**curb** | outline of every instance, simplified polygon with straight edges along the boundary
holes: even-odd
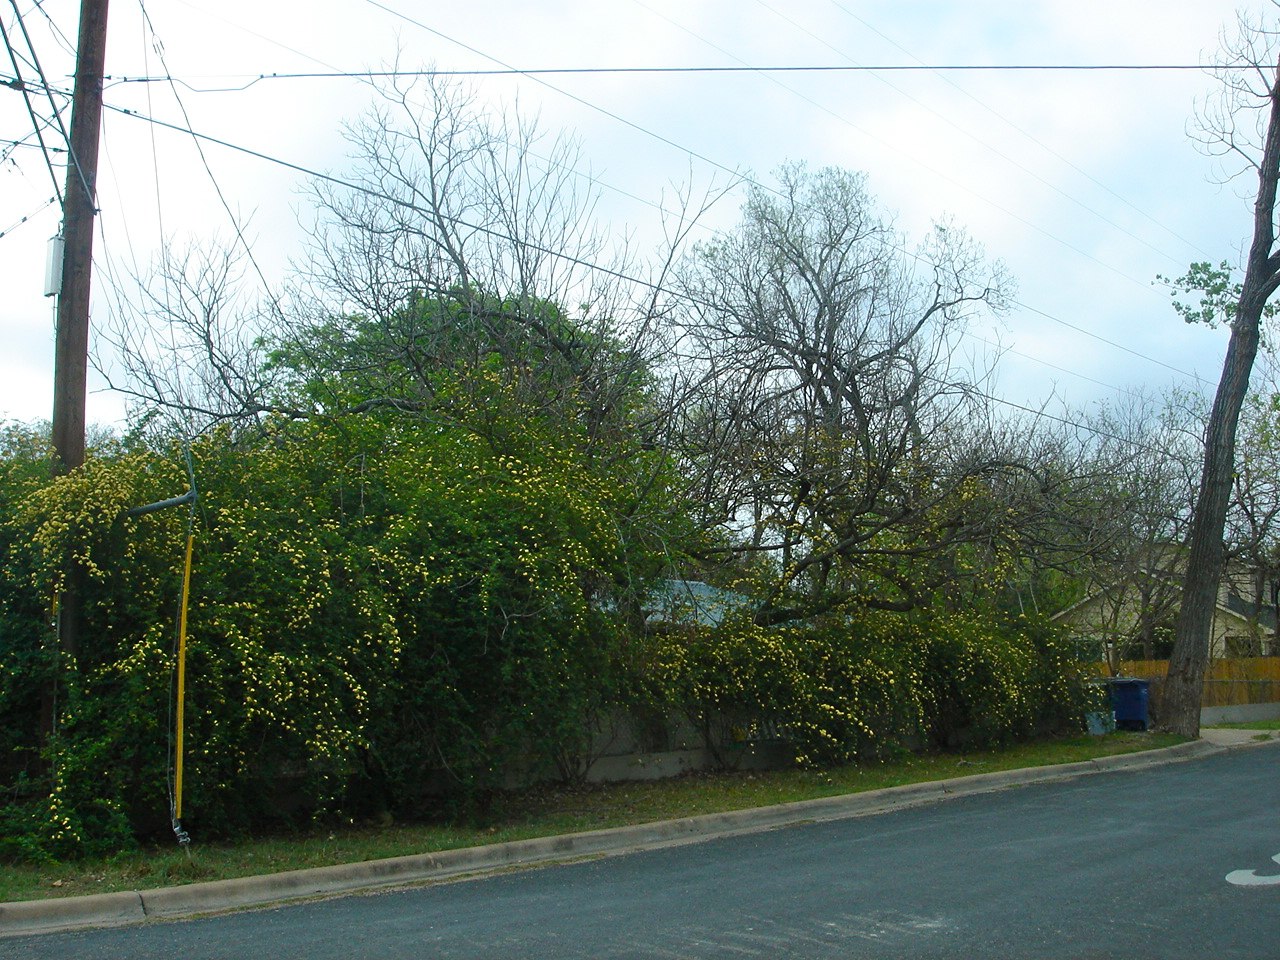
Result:
[[[1222,746],[1200,740],[1164,749],[1051,766],[1010,770],[757,808],[514,842],[171,887],[44,900],[0,903],[0,938],[135,923],[156,919],[172,919],[313,898],[437,881],[595,856],[608,856],[802,824],[865,816],[1029,784],[1109,772],[1146,769],[1257,744]]]

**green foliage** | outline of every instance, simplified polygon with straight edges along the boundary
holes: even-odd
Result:
[[[372,758],[383,775],[399,786],[400,803],[413,802],[424,787],[423,776],[442,767],[455,783],[485,790],[496,788],[513,760],[529,750],[547,759],[588,737],[583,725],[609,689],[609,630],[583,586],[613,568],[621,555],[608,492],[571,460],[544,456],[538,464],[497,453],[472,434],[440,435],[428,450],[399,443],[396,457],[385,459],[369,479],[388,499],[387,522],[370,549],[369,562],[389,589],[385,599],[404,644],[396,683],[376,694]]]
[[[125,536],[120,513],[153,483],[143,457],[116,449],[99,450],[82,471],[49,482],[47,457],[41,456],[42,470],[35,471],[34,443],[7,461],[2,495],[10,504],[0,528],[7,556],[0,598],[6,668],[0,701],[6,750],[0,770],[12,799],[1,815],[11,829],[8,840],[36,858],[116,848],[133,837],[122,798],[131,790],[133,801],[144,805],[165,793],[163,736],[155,737],[155,715],[162,715],[168,674],[139,655],[149,642],[145,636],[126,648],[120,634],[151,613],[149,588],[158,569],[167,569],[164,557]],[[65,586],[67,556],[75,557],[86,572],[82,590],[89,625],[77,656],[56,652],[50,615],[54,598]]]
[[[1048,630],[952,613],[932,618],[862,611],[766,629],[740,611],[713,629],[638,634],[623,607],[637,570],[658,568],[628,519],[661,514],[660,503],[639,503],[621,465],[655,471],[639,448],[610,473],[531,417],[517,456],[495,448],[492,435],[390,415],[279,425],[267,440],[210,434],[189,451],[200,488],[187,663],[185,821],[208,838],[328,817],[420,814],[441,800],[469,806],[516,780],[581,778],[591,761],[593,737],[610,715],[629,703],[686,714],[727,766],[749,740],[771,738],[788,743],[798,764],[821,765],[882,756],[916,743],[1002,742],[1075,715],[1065,665]],[[10,801],[0,811],[5,839],[0,856],[40,861],[122,848],[167,831],[171,681],[186,518],[181,510],[128,518],[126,508],[173,495],[185,486],[181,451],[116,447],[103,448],[78,472],[51,482],[26,467],[38,454],[9,456],[0,493],[12,505],[0,530],[9,552],[0,604],[9,658],[0,700]],[[37,754],[35,691],[54,669],[43,603],[63,582],[67,554],[88,570],[86,642],[76,661],[63,659],[57,686],[59,725]]]
[[[5,666],[0,672],[0,784],[15,784],[14,797],[26,797],[26,777],[33,772],[39,761],[37,746],[40,734],[42,706],[41,691],[49,687],[55,668],[49,599],[28,588],[33,574],[33,562],[28,552],[26,531],[14,523],[0,523],[0,544],[5,560],[0,579],[0,663]],[[0,430],[0,517],[13,517],[26,496],[48,482],[51,459],[44,431],[6,424]],[[12,835],[0,823],[0,836]]]
[[[923,676],[927,700],[925,731],[933,745],[946,749],[962,745],[995,746],[1045,733],[1075,728],[1083,714],[1084,689],[1075,672],[1065,635],[1046,622],[1021,617],[1002,623],[969,615],[955,615],[929,625],[923,640]]]
[[[571,420],[543,416],[493,364],[453,377],[479,405],[470,423],[428,420],[395,412],[273,425],[269,436],[238,437],[225,430],[199,440],[190,451],[200,493],[188,628],[185,785],[188,825],[209,837],[318,817],[421,812],[428,792],[470,803],[500,787],[513,775],[582,777],[605,703],[613,703],[624,635],[602,601],[644,587],[636,578],[655,566],[643,537],[663,537],[662,461],[621,436],[608,459],[584,453]],[[63,857],[124,836],[160,834],[167,828],[171,676],[186,519],[182,510],[129,518],[126,508],[175,495],[186,485],[181,449],[123,449],[103,449],[79,471],[50,483],[8,457],[1,496],[13,504],[0,530],[11,553],[0,601],[0,619],[12,623],[0,715],[13,762],[2,771],[21,802],[4,814],[14,830],[10,853]],[[59,727],[40,750],[38,690],[54,669],[45,600],[64,587],[68,555],[86,569],[86,642],[57,683]],[[72,774],[76,791],[59,787]]]
[[[1187,273],[1181,277],[1174,279],[1157,274],[1157,281],[1166,284],[1175,296],[1190,293],[1200,293],[1199,304],[1184,303],[1175,299],[1172,304],[1176,312],[1188,323],[1201,323],[1213,328],[1222,323],[1230,323],[1235,316],[1242,285],[1232,282],[1233,269],[1229,261],[1223,261],[1216,267],[1207,262],[1195,262],[1189,265]]]
[[[1084,687],[1076,678],[1063,638],[1046,624],[1020,618],[1003,623],[989,616],[947,614],[934,616],[865,611],[779,628],[762,628],[743,615],[729,618],[714,629],[667,633],[658,649],[649,676],[667,702],[692,718],[723,765],[733,761],[724,743],[757,738],[762,730],[785,741],[801,765],[830,765],[877,758],[923,743],[942,748],[995,745],[1076,727],[1083,712]]]
[[[1233,280],[1234,270],[1229,261],[1223,261],[1216,267],[1208,262],[1194,262],[1189,265],[1187,273],[1176,279],[1157,274],[1157,281],[1167,286],[1175,297],[1190,294],[1199,294],[1199,303],[1185,303],[1178,299],[1173,300],[1174,310],[1189,324],[1199,323],[1214,328],[1222,324],[1230,325],[1234,321],[1243,289],[1242,284]],[[1263,309],[1263,317],[1273,318],[1280,306],[1269,302]]]
[[[318,821],[476,809],[505,786],[534,779],[580,780],[590,766],[601,730],[629,708],[659,723],[677,712],[691,720],[726,767],[755,739],[787,744],[796,762],[814,766],[882,756],[921,742],[1000,742],[1079,715],[1050,631],[973,612],[1012,559],[974,549],[954,554],[975,588],[961,600],[910,616],[845,607],[780,626],[763,626],[742,610],[712,629],[648,631],[640,612],[650,584],[703,545],[671,458],[644,435],[648,403],[644,369],[598,331],[589,334],[546,305],[482,301],[465,309],[438,300],[416,300],[394,319],[409,326],[380,333],[368,321],[336,322],[275,355],[299,375],[298,393],[331,411],[309,418],[261,422],[253,433],[217,429],[185,448],[153,441],[102,442],[82,469],[51,481],[43,431],[11,428],[0,434],[0,539],[7,557],[0,583],[0,857],[41,861],[121,850],[169,831],[176,626],[189,521],[195,540],[186,663],[184,824],[207,839]],[[84,638],[78,651],[56,650],[49,603],[68,584],[69,557],[83,570]],[[186,490],[188,458],[199,488],[198,507],[130,517],[127,510]],[[357,405],[373,368],[393,374],[397,403]],[[900,587],[922,573],[901,557],[876,575]],[[761,575],[765,595],[778,572],[742,568],[740,576]]]

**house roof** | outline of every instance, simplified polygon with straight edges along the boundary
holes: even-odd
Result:
[[[1268,630],[1275,631],[1277,627],[1277,616],[1275,607],[1267,603],[1255,604],[1229,592],[1225,598],[1224,602],[1218,604],[1219,609],[1223,609],[1244,619],[1254,621],[1260,626]]]
[[[746,595],[711,585],[701,581],[672,579],[659,580],[641,606],[647,623],[692,623],[702,626],[718,626],[731,610],[747,606],[752,602]]]
[[[1234,619],[1256,623],[1265,629],[1276,631],[1278,622],[1276,608],[1268,603],[1255,604],[1228,590],[1224,597],[1221,591],[1215,603],[1215,609]],[[1108,589],[1099,589],[1052,615],[1049,618],[1056,621],[1067,617],[1076,611],[1098,600],[1107,594]],[[1169,575],[1146,570],[1149,576],[1161,576],[1168,580]],[[1177,583],[1177,589],[1181,593],[1181,584]]]

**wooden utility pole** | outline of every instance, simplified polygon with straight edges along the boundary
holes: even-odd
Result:
[[[84,461],[90,300],[97,171],[101,122],[108,0],[82,0],[70,130],[69,162],[63,209],[64,257],[57,313],[52,424],[55,475],[80,468]],[[71,560],[65,589],[59,603],[58,634],[62,649],[74,658],[78,653],[83,615],[83,589],[87,578],[82,567]]]
[[[84,461],[90,299],[97,170],[102,108],[102,93],[105,58],[108,0],[82,0],[70,132],[70,154],[63,210],[64,258],[57,314],[52,425],[54,449],[57,455],[56,472],[67,472],[80,466]]]

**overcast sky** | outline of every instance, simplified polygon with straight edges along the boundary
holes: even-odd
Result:
[[[479,77],[471,81],[483,99],[540,113],[544,128],[573,131],[604,190],[601,209],[613,229],[645,243],[657,237],[657,203],[674,182],[706,183],[720,173],[705,160],[761,178],[788,160],[865,171],[872,192],[908,234],[919,239],[935,218],[951,217],[1007,266],[1017,283],[1017,303],[1000,324],[973,333],[1009,348],[992,391],[1016,404],[1037,404],[1050,395],[1081,406],[1139,387],[1192,386],[1204,391],[1217,381],[1226,334],[1183,325],[1153,278],[1182,273],[1191,260],[1239,261],[1250,230],[1252,182],[1226,182],[1188,136],[1196,99],[1211,94],[1214,82],[1201,71],[1001,71],[982,72],[700,73]],[[513,67],[1200,64],[1212,53],[1239,5],[1221,0],[626,0],[440,3],[405,0],[152,0],[148,27],[139,0],[113,0],[109,26],[107,102],[305,167],[341,173],[346,163],[341,128],[372,102],[368,85],[353,79],[265,79],[234,91],[261,74],[428,66],[446,69]],[[282,281],[289,258],[301,255],[302,175],[278,165],[206,143],[207,172],[189,136],[108,109],[99,182],[98,293],[109,275],[145,270],[160,245],[232,234],[213,183],[244,221],[270,283]],[[53,300],[42,297],[46,241],[59,227],[51,175],[38,148],[0,144],[0,319],[7,349],[0,353],[0,418],[45,419],[52,407]],[[42,66],[54,86],[68,89],[79,4],[64,0],[16,0]],[[0,142],[27,139],[33,126],[20,93],[0,86]],[[98,386],[90,398],[90,421],[119,421],[124,402]],[[10,0],[0,0],[0,17],[19,52],[29,57]],[[709,228],[733,223],[741,194],[728,197],[706,220]],[[163,74],[166,67],[181,85],[126,83],[121,78]],[[93,322],[101,323],[109,299],[97,295]],[[2,79],[14,77],[7,53],[0,60]],[[47,100],[32,105],[48,118]]]

